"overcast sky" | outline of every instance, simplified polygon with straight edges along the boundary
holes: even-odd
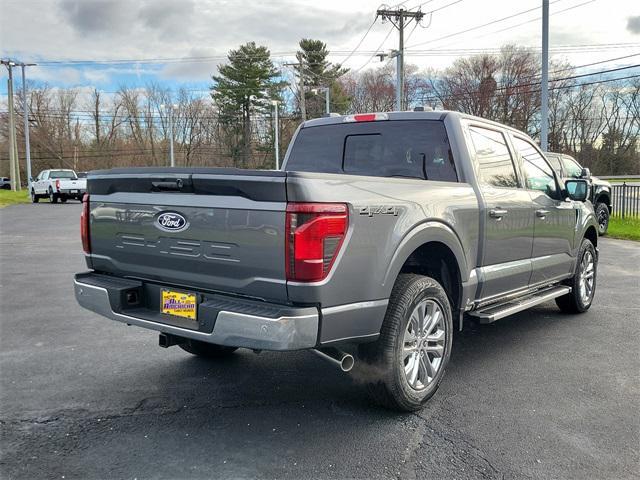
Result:
[[[190,62],[181,61],[101,65],[97,64],[74,65],[70,64],[29,67],[29,77],[56,86],[95,86],[106,91],[117,89],[119,85],[140,86],[151,80],[171,86],[182,85],[206,89],[210,77],[229,49],[251,40],[270,48],[275,60],[281,62],[291,58],[298,41],[304,37],[321,39],[336,53],[332,60],[340,63],[355,48],[373,21],[380,2],[369,0],[330,0],[314,1],[292,0],[255,1],[207,0],[0,0],[0,56],[31,62],[86,60],[164,59],[190,57],[207,57],[206,61]],[[429,2],[409,0],[402,5],[409,9],[423,3],[422,12],[441,9],[426,17],[415,31],[412,24],[407,31],[407,62],[424,67],[444,68],[465,52],[459,49],[494,49],[506,43],[535,47],[540,46],[541,10],[537,10],[480,28],[474,27],[540,6],[542,0],[433,0]],[[640,0],[551,0],[551,48],[554,56],[565,58],[578,65],[640,52]],[[345,63],[354,70],[375,67],[379,60],[370,58],[372,50],[388,50],[397,46],[398,36],[390,24],[378,20],[355,53]],[[640,56],[605,65],[639,63]],[[3,67],[0,93],[6,93],[6,71]],[[472,28],[468,33],[439,38]],[[458,50],[451,52],[437,52],[446,49]],[[566,51],[568,45],[578,47]]]

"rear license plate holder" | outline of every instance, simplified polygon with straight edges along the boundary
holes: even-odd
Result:
[[[191,320],[197,323],[197,306],[198,308],[197,295],[194,293],[167,289],[161,289],[160,308],[161,313],[171,316]]]

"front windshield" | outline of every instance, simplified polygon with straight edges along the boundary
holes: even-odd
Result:
[[[77,177],[76,178],[75,172],[67,170],[51,170],[50,173],[49,178],[54,179],[76,179]]]

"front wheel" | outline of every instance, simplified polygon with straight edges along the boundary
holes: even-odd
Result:
[[[450,357],[453,326],[451,307],[444,289],[437,281],[431,278],[414,274],[400,274],[393,289],[379,339],[375,343],[362,344],[359,348],[359,355],[365,364],[364,368],[371,367],[372,375],[365,375],[368,379],[367,387],[374,401],[388,408],[403,411],[414,411],[422,408],[437,390]]]
[[[608,229],[610,214],[608,206],[604,203],[598,202],[595,208],[595,213],[598,224],[598,235],[605,235]]]
[[[32,189],[31,192],[31,202],[34,203],[38,203],[39,199],[38,195],[34,193],[36,192]]]
[[[555,299],[556,303],[560,310],[566,313],[581,313],[586,311],[590,308],[595,292],[596,286],[597,264],[597,257],[595,249],[591,241],[585,238],[582,242],[577,258],[578,262],[574,276],[570,279],[569,284],[572,288],[571,292]]]
[[[194,355],[209,358],[224,358],[234,353],[237,348],[235,347],[231,347],[218,345],[191,339],[187,339],[185,343],[179,344],[180,348]]]

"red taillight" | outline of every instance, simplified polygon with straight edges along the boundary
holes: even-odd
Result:
[[[60,181],[58,178],[55,183],[56,189],[58,192],[60,189]]]
[[[286,270],[287,280],[306,282],[320,281],[328,275],[342,244],[348,228],[348,205],[335,203],[289,203],[287,207],[286,220],[286,240],[285,244]]]
[[[83,197],[83,205],[80,220],[80,226],[83,251],[88,254],[92,253],[91,252],[91,248],[89,232],[90,222],[89,194],[85,193]]]

